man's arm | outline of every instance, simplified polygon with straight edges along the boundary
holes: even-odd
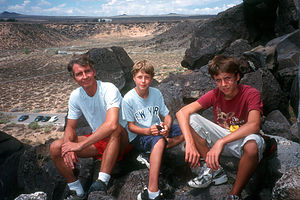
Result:
[[[105,121],[92,135],[88,137],[83,141],[79,143],[72,143],[68,142],[63,145],[63,153],[65,153],[71,151],[79,151],[85,148],[90,145],[95,143],[111,135],[118,128],[119,124],[118,119],[119,113],[119,109],[118,107],[115,107],[108,109]]]
[[[257,110],[251,110],[248,115],[248,121],[238,129],[235,131],[218,140],[207,154],[206,159],[207,166],[215,170],[219,168],[219,156],[222,151],[225,144],[244,138],[249,135],[252,134],[258,133],[260,129],[261,113]]]
[[[76,128],[77,120],[72,119],[68,119],[64,134],[64,139],[63,137],[64,143],[72,142],[75,142],[76,136]],[[74,163],[78,162],[78,160],[76,154],[73,152],[70,152],[62,154],[62,156],[66,165],[67,166],[73,169],[74,167]]]
[[[200,157],[200,155],[196,147],[194,139],[192,135],[192,133],[190,125],[190,115],[202,109],[202,107],[199,103],[195,101],[195,102],[189,104],[180,109],[176,114],[176,116],[178,120],[179,125],[184,136],[186,142],[186,146],[185,161],[189,163],[191,167],[195,167],[200,165],[199,161]]]

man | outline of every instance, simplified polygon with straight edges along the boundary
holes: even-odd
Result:
[[[128,136],[126,131],[123,127],[126,123],[119,114],[122,98],[118,90],[112,83],[96,81],[95,77],[96,73],[93,62],[89,58],[88,54],[83,54],[73,58],[68,65],[68,70],[76,82],[81,86],[71,93],[69,101],[69,107],[67,124],[65,129],[64,138],[53,142],[50,147],[50,154],[58,170],[66,180],[70,190],[68,199],[84,199],[86,195],[79,180],[74,176],[73,171],[78,160],[77,157],[94,157],[102,159],[101,166],[98,178],[91,186],[88,193],[95,191],[102,191],[106,192],[107,185],[110,179],[110,175],[115,164],[121,152],[123,152],[128,143]],[[82,113],[92,129],[92,134],[85,136],[76,136],[76,124]]]
[[[240,158],[236,180],[228,196],[228,199],[240,199],[242,190],[251,177],[257,166],[262,156],[265,146],[263,138],[258,133],[260,129],[260,122],[262,114],[262,105],[260,93],[255,89],[249,86],[239,84],[241,76],[239,70],[239,65],[236,59],[220,55],[216,55],[209,64],[209,72],[216,84],[217,88],[208,92],[202,96],[196,101],[185,106],[176,113],[179,124],[186,141],[186,147],[185,160],[193,167],[200,166],[200,156],[204,158],[205,162],[199,175],[187,183],[190,187],[203,188],[208,186],[213,183],[216,185],[227,182],[228,179],[219,163],[219,158],[220,154]],[[195,113],[201,110],[207,109],[213,105],[214,117],[214,123]]]

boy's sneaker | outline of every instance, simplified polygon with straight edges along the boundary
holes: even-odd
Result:
[[[222,167],[221,166],[218,170],[214,171],[211,169],[207,167],[206,163],[204,163],[198,176],[188,182],[188,184],[190,187],[197,188],[205,188],[209,186],[212,182],[215,185],[219,185],[227,182],[229,180]]]
[[[150,168],[150,153],[142,153],[138,155],[137,160],[138,162],[144,165],[146,165],[149,170]]]
[[[92,192],[97,191],[101,191],[105,193],[106,195],[107,193],[107,188],[106,184],[102,181],[98,179],[98,180],[95,181],[90,187],[88,191],[88,195],[89,194]]]
[[[137,199],[138,200],[164,200],[163,193],[160,193],[156,198],[152,199],[149,198],[147,187],[145,187],[142,192],[138,194]]]
[[[242,200],[239,196],[235,195],[227,195],[229,196],[225,199],[223,200]]]
[[[82,200],[86,199],[86,195],[84,193],[82,196],[78,196],[76,192],[77,191],[71,190],[69,190],[65,198],[63,199],[66,200]]]

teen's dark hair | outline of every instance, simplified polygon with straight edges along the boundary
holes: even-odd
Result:
[[[75,55],[73,56],[67,66],[68,72],[70,73],[71,77],[74,77],[73,66],[75,64],[77,64],[83,67],[85,67],[89,65],[93,71],[94,70],[95,70],[94,62],[90,59],[88,54],[86,53],[87,54]]]
[[[223,55],[219,54],[220,55],[216,55],[209,63],[208,71],[212,78],[214,78],[214,76],[216,76],[220,73],[229,73],[237,75],[238,73],[241,74],[240,71],[240,65],[237,59],[236,58]]]

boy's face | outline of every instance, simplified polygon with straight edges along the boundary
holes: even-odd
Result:
[[[221,72],[217,75],[214,75],[214,80],[221,92],[225,93],[224,94],[225,99],[232,99],[238,92],[239,91],[238,86],[238,81],[240,77],[239,74],[235,75],[235,74]]]
[[[149,87],[151,82],[152,82],[153,78],[151,75],[146,73],[142,71],[137,72],[133,78],[134,82],[135,82],[136,88],[137,89],[141,91],[146,90],[148,90]]]
[[[95,82],[95,78],[94,78],[96,74],[95,70],[92,69],[89,65],[84,67],[78,64],[74,64],[73,67],[74,78],[77,83],[84,88],[88,88],[94,84]]]

